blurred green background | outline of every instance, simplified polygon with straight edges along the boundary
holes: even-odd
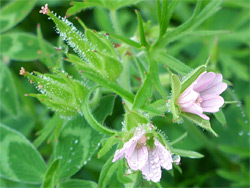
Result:
[[[249,47],[250,43],[249,32],[249,0],[232,1],[226,0],[222,3],[219,11],[198,28],[204,30],[230,30],[230,34],[215,36],[186,36],[166,46],[168,53],[194,68],[204,63],[210,54],[212,55],[208,70],[222,73],[225,79],[231,82],[231,86],[223,95],[226,101],[240,101],[239,104],[226,105],[223,109],[227,122],[224,126],[211,115],[211,123],[214,130],[219,134],[218,138],[187,122],[183,124],[173,124],[170,115],[153,119],[154,124],[165,133],[168,139],[172,141],[187,131],[187,136],[180,142],[173,146],[176,148],[194,150],[205,155],[203,159],[195,159],[181,158],[182,175],[177,170],[172,177],[168,172],[163,170],[163,175],[161,183],[163,187],[249,187],[249,146],[250,139],[249,116]],[[51,47],[60,45],[60,40],[55,31],[53,22],[39,12],[41,6],[48,2],[50,9],[63,17],[70,6],[70,1],[56,0],[40,0],[23,20],[17,25],[4,31],[4,17],[0,18],[1,28],[0,42],[1,74],[1,107],[0,114],[2,123],[23,134],[32,142],[36,139],[36,133],[44,127],[50,119],[53,113],[35,99],[23,95],[27,93],[38,93],[34,86],[25,78],[19,75],[20,68],[24,67],[28,72],[36,71],[47,73],[50,69],[43,63],[39,54],[40,47],[37,42],[37,25],[40,24],[44,39],[50,43],[51,55],[55,60],[61,61],[61,57]],[[149,42],[158,36],[156,4],[155,0],[147,0],[131,6],[118,9],[118,15],[123,34],[127,37],[132,37],[138,32],[135,9],[139,10],[148,26],[145,30]],[[108,10],[100,7],[86,9],[76,15],[89,27],[98,31],[114,32]],[[98,181],[100,171],[108,156],[98,159],[95,154],[90,162],[72,177],[74,178]],[[182,0],[177,6],[170,23],[170,29],[176,27],[190,18],[196,2],[192,0]],[[117,98],[115,103],[114,112],[105,122],[120,130],[124,111],[121,103],[121,99]],[[49,160],[54,144],[45,142],[38,149],[46,161]],[[1,178],[1,187],[32,187],[35,185],[22,184]],[[74,72],[70,64],[64,63],[65,69],[74,76]],[[83,29],[73,17],[69,18],[79,30]],[[131,80],[136,83],[137,73],[132,71]],[[1,10],[10,1],[1,1]],[[160,73],[165,74],[166,70],[159,66]],[[111,182],[110,187],[116,186],[117,180]],[[169,87],[169,83],[165,82],[164,86]],[[203,6],[209,2],[204,0]],[[29,35],[27,39],[22,35]],[[10,15],[6,17],[11,19]]]

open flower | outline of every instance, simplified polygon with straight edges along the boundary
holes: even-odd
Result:
[[[115,152],[114,158],[112,162],[114,162],[121,159],[125,157],[129,166],[132,170],[141,170],[143,175],[145,176],[143,177],[149,181],[158,182],[159,182],[161,178],[161,167],[166,168],[164,169],[168,170],[172,169],[172,164],[174,161],[173,160],[170,152],[155,138],[153,138],[154,143],[152,148],[147,145],[147,141],[149,138],[144,134],[146,134],[145,130],[142,126],[140,127],[139,127],[135,130],[134,135],[129,141],[124,144],[123,148],[120,149]],[[179,162],[180,160],[176,161],[175,162]]]
[[[181,108],[182,111],[199,115],[201,117],[206,120],[209,120],[209,117],[204,114],[204,112],[208,112],[213,113],[218,112],[220,107],[224,104],[224,99],[219,95],[224,91],[225,91],[227,87],[226,83],[222,82],[222,75],[220,74],[216,74],[213,72],[204,72],[181,94],[178,100],[178,104]]]

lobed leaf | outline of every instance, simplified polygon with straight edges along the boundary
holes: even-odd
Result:
[[[12,74],[7,66],[1,61],[0,64],[0,70],[1,72],[0,77],[0,81],[1,99],[1,105],[2,109],[6,112],[11,116],[17,116],[19,113],[20,105],[19,103],[17,90]]]
[[[41,183],[46,171],[46,165],[44,161],[39,153],[34,147],[24,136],[17,132],[9,128],[4,125],[0,124],[0,144],[1,148],[0,169],[0,176],[10,180],[27,183],[36,184]]]
[[[35,35],[27,33],[15,32],[17,33],[8,33],[0,35],[0,45],[5,47],[1,49],[0,54],[4,56],[6,56],[10,59],[18,61],[34,61],[44,56],[40,50],[39,39]],[[58,53],[57,55],[53,46],[47,42],[45,42],[45,47],[47,51],[47,53],[51,55],[52,60],[55,64],[58,58]]]
[[[71,176],[81,169],[84,164],[85,166],[99,146],[103,136],[99,133],[95,131],[91,128],[83,116],[78,115],[71,120],[69,120],[65,125],[61,131],[55,150],[55,158],[61,159],[60,163],[59,174],[59,178],[66,178]]]
[[[62,188],[81,188],[79,187],[86,188],[84,187],[89,188],[96,188],[98,187],[96,183],[92,181],[79,179],[68,179],[68,180],[60,182],[59,181],[59,186],[57,187]]]
[[[0,14],[0,25],[1,25],[0,29],[0,33],[8,30],[15,26],[23,20],[31,11],[34,7],[36,3],[36,0],[26,2],[24,1],[23,1],[16,0],[9,3],[2,8],[1,7]]]

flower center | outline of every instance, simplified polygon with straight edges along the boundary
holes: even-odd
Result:
[[[203,101],[201,97],[199,96],[201,95],[199,95],[196,100],[195,103],[200,106],[202,101]]]
[[[142,137],[138,140],[136,148],[137,146],[137,148],[141,148],[141,147],[146,145],[147,138],[144,134],[143,136],[140,136]]]

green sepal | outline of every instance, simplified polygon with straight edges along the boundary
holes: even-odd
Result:
[[[97,32],[95,32],[89,29],[86,29],[85,32],[85,34],[89,41],[96,46],[96,49],[101,52],[106,53],[114,57],[116,57],[116,54],[114,50],[113,44],[106,38],[107,37],[102,34]]]
[[[203,72],[205,72],[207,67],[205,66],[207,65],[202,65],[198,67],[189,74],[181,83],[181,93],[185,91]]]
[[[133,128],[138,127],[138,124],[148,124],[149,122],[149,120],[144,116],[135,111],[129,111],[131,112],[127,112],[125,115],[125,124],[126,128],[128,131],[132,129]]]
[[[58,113],[60,115],[69,117],[73,116],[80,111],[80,107],[83,99],[87,91],[86,87],[78,81],[71,78],[59,72],[58,75],[46,74],[42,74],[37,72],[34,74],[26,73],[25,75],[31,82],[36,84],[38,90],[40,90],[43,94],[27,94],[30,96],[35,97],[45,104],[47,106]]]
[[[178,99],[180,95],[181,89],[181,83],[178,77],[176,76],[178,75],[172,74],[171,77],[172,94],[172,97],[170,102],[170,106],[171,112],[173,116],[173,121],[177,122],[181,120],[179,108],[178,109],[177,103],[176,105]]]
[[[199,116],[195,114],[182,112],[182,116],[184,116],[186,118],[199,126],[204,129],[211,132],[214,136],[218,137],[218,135],[212,128],[209,120],[205,120]]]
[[[155,144],[154,143],[154,137],[152,133],[146,133],[146,137],[150,137],[149,138],[146,142],[148,147],[149,146],[152,150],[153,149]]]
[[[215,113],[214,114],[214,115],[219,122],[224,126],[226,126],[226,119],[224,114],[222,110],[223,109],[219,109],[221,110]]]
[[[70,24],[66,23],[69,21],[61,19],[60,19],[53,14],[54,13],[49,12],[47,15],[53,20],[56,26],[59,31],[60,35],[64,37],[64,40],[68,39],[67,40],[68,45],[72,47],[77,54],[83,58],[84,58],[98,69],[102,69],[102,63],[100,59],[99,59],[97,55],[94,51],[93,46],[83,34],[74,30],[74,26],[69,23]]]
[[[102,58],[103,66],[103,70],[102,70],[105,76],[105,78],[111,81],[115,81],[121,74],[123,69],[121,62],[110,56],[100,52],[97,52],[97,53],[101,60]]]

